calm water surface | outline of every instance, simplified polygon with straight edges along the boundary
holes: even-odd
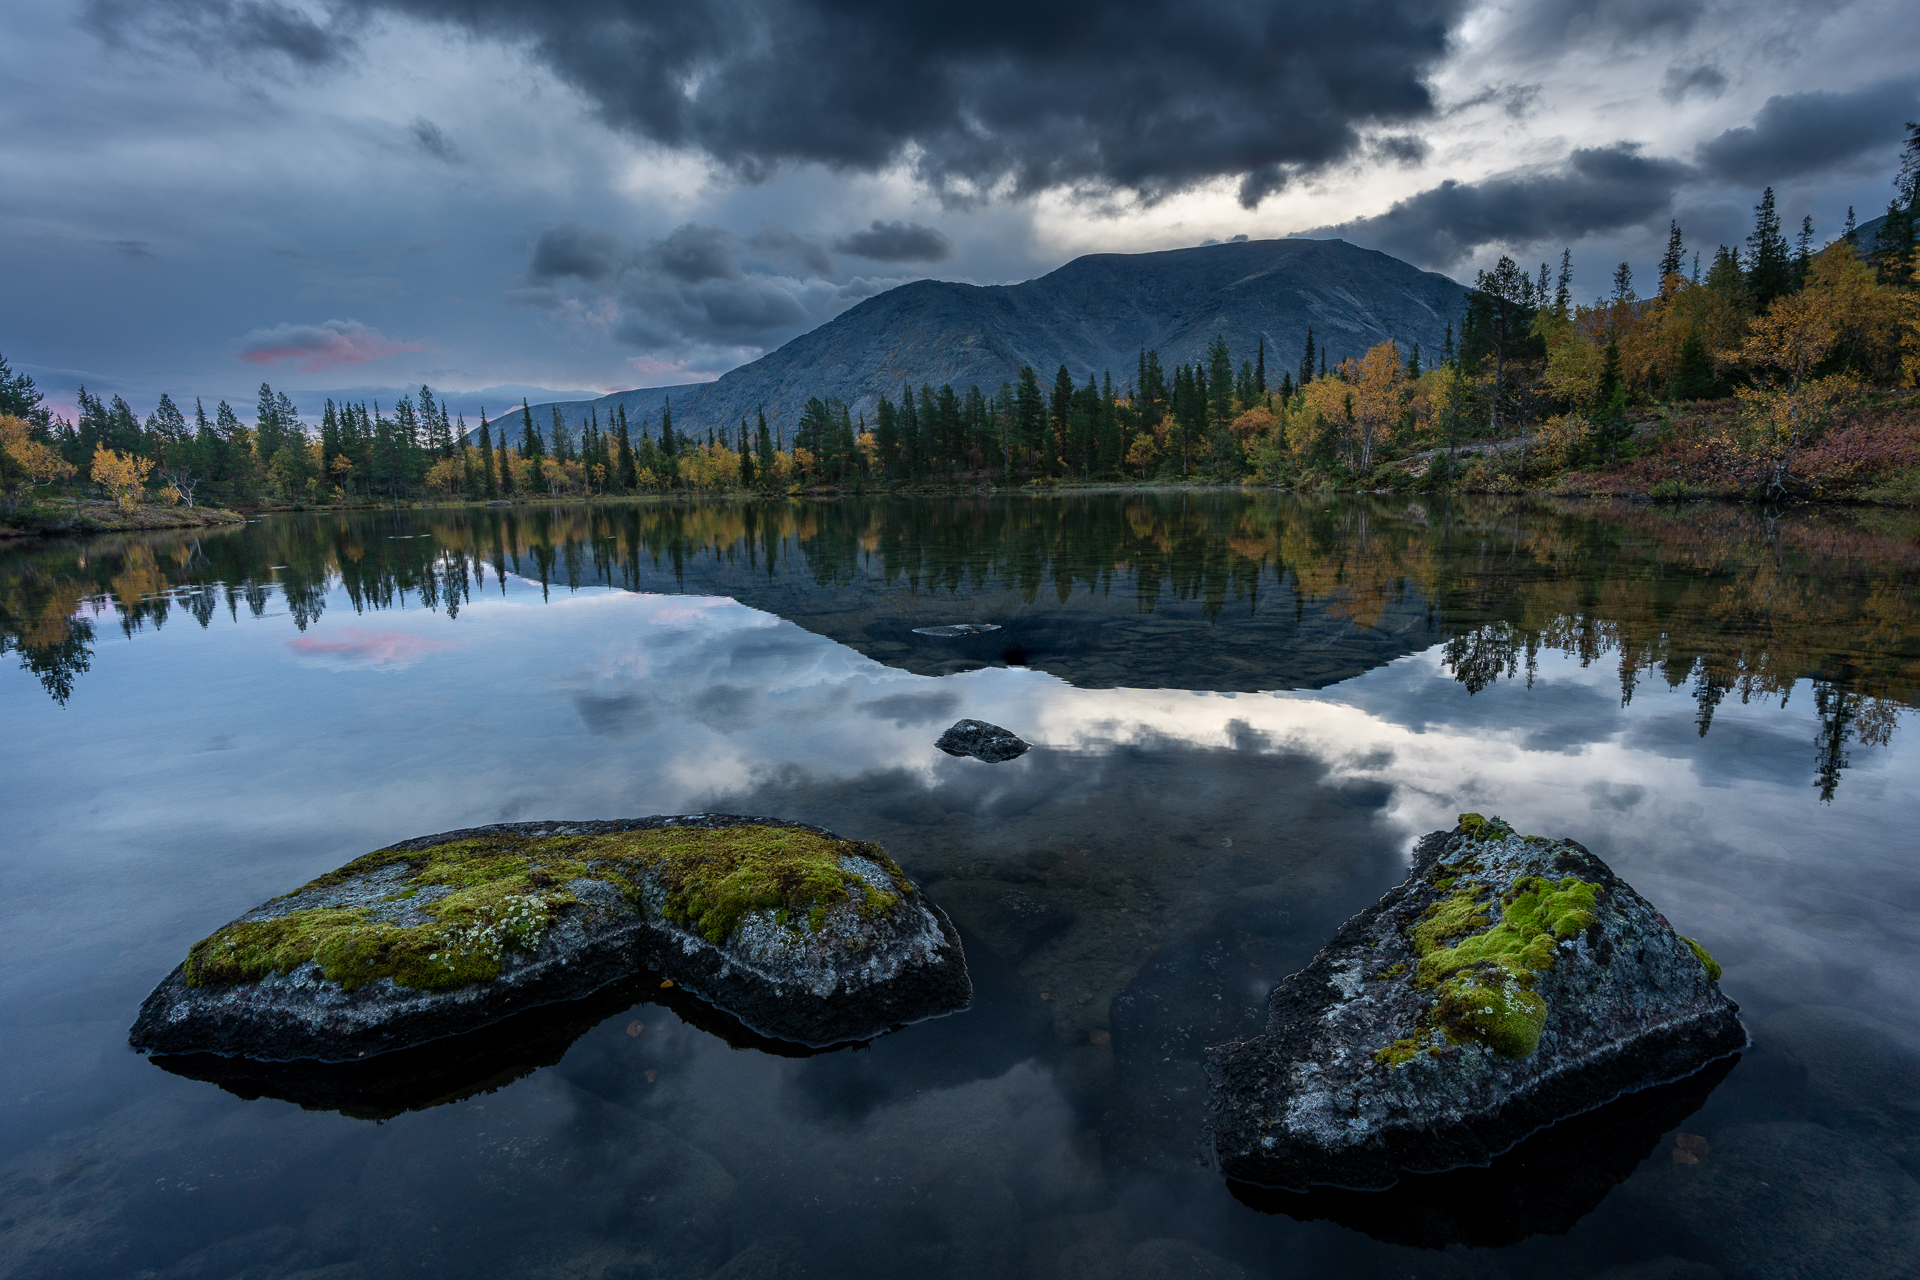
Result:
[[[1920,787],[1920,520],[1883,513],[1302,501],[1261,496],[1107,497],[279,516],[232,530],[0,548],[0,757],[7,818],[0,856],[0,1276],[324,1277],[1289,1276],[1913,1277],[1920,1252]],[[842,1051],[800,1057],[649,981],[376,1067],[300,1073],[134,1056],[124,1038],[140,1000],[198,938],[265,899],[391,840],[484,822],[698,811],[779,815],[882,841],[960,925],[977,989],[973,1009]],[[1412,841],[1469,809],[1586,843],[1720,959],[1755,1046],[1727,1068],[1548,1130],[1486,1170],[1409,1181],[1387,1195],[1262,1193],[1229,1185],[1203,1162],[1204,1046],[1259,1030],[1266,991],[1403,874]],[[932,740],[961,715],[1007,725],[1037,746],[1002,766],[945,757]],[[1000,632],[935,640],[914,627],[992,621]]]

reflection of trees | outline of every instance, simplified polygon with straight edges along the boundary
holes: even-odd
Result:
[[[1883,742],[1920,681],[1913,591],[1920,576],[1920,521],[1886,513],[1772,517],[1737,508],[1682,512],[1636,506],[1320,501],[1245,494],[1182,493],[1020,498],[553,507],[281,517],[231,530],[33,545],[0,551],[0,648],[13,648],[58,699],[86,669],[92,618],[111,610],[125,635],[163,626],[177,607],[206,628],[218,613],[264,615],[276,590],[299,629],[321,618],[335,589],[357,613],[414,603],[455,615],[477,589],[519,573],[549,590],[597,585],[653,590],[663,576],[683,587],[697,564],[740,576],[912,594],[952,593],[996,583],[1026,599],[1126,592],[1145,614],[1167,599],[1195,602],[1210,621],[1227,609],[1315,609],[1362,630],[1379,626],[1393,607],[1422,604],[1444,635],[1443,661],[1470,692],[1533,673],[1543,650],[1616,665],[1624,702],[1651,676],[1691,690],[1702,735],[1726,698],[1787,697],[1797,680],[1814,679],[1822,723],[1821,778],[1837,779],[1850,742]]]

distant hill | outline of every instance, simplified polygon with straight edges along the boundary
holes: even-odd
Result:
[[[1457,328],[1467,290],[1454,280],[1339,240],[1288,239],[1240,242],[1152,253],[1086,255],[1034,280],[1003,287],[922,280],[881,293],[714,382],[634,390],[560,405],[569,424],[583,422],[594,409],[604,425],[614,407],[624,405],[631,425],[656,425],[670,395],[676,427],[691,432],[734,425],[763,406],[770,421],[790,431],[809,396],[836,397],[870,420],[882,394],[897,400],[905,386],[976,385],[990,393],[1030,364],[1048,386],[1063,363],[1082,384],[1089,374],[1112,374],[1117,387],[1131,381],[1141,347],[1157,349],[1165,367],[1201,360],[1215,335],[1226,337],[1236,362],[1252,360],[1264,339],[1270,381],[1298,367],[1308,326],[1333,362],[1390,338],[1437,355],[1447,323]],[[552,411],[544,405],[533,417],[544,436]]]

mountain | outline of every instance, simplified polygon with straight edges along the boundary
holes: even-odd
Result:
[[[979,386],[989,394],[1030,364],[1047,386],[1064,363],[1077,381],[1110,372],[1119,387],[1131,382],[1141,348],[1157,349],[1164,367],[1203,360],[1208,342],[1223,335],[1236,363],[1252,360],[1264,340],[1270,382],[1298,366],[1308,326],[1334,363],[1390,337],[1437,355],[1448,323],[1457,326],[1467,290],[1454,280],[1339,240],[1285,239],[1241,242],[1151,253],[1086,255],[1036,279],[1003,287],[920,280],[875,296],[755,361],[708,383],[634,390],[559,406],[571,425],[595,411],[604,425],[616,406],[625,406],[631,426],[656,425],[670,396],[676,427],[689,432],[734,425],[763,406],[771,423],[790,432],[809,396],[836,397],[871,420],[881,394],[897,400],[906,385]],[[545,434],[552,410],[543,405],[534,422]]]

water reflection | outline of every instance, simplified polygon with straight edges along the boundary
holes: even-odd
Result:
[[[1788,698],[1796,681],[1810,680],[1819,722],[1813,767],[1822,798],[1831,801],[1854,745],[1885,746],[1920,685],[1920,518],[1882,511],[1767,514],[1740,508],[1663,509],[1630,504],[1320,501],[1264,495],[1128,495],[1073,498],[484,509],[277,518],[230,530],[13,546],[0,555],[0,651],[13,648],[54,699],[64,704],[87,669],[102,624],[130,637],[183,611],[204,629],[220,614],[262,616],[276,593],[298,631],[317,622],[336,586],[357,615],[415,605],[456,618],[475,593],[519,575],[550,591],[594,586],[732,596],[900,669],[936,676],[1009,663],[1049,671],[1080,687],[1162,687],[1244,691],[1323,687],[1440,642],[1450,674],[1474,694],[1501,680],[1533,679],[1543,652],[1614,665],[1624,705],[1648,678],[1691,691],[1701,738],[1725,699]],[[955,619],[997,622],[995,632],[935,638],[916,633]]]
[[[1172,500],[1075,516],[1072,503],[798,507],[553,512],[540,538],[502,513],[274,521],[221,536],[10,548],[9,634],[45,640],[74,613],[94,624],[89,666],[62,707],[26,672],[0,676],[10,839],[0,843],[0,1073],[0,1272],[25,1276],[772,1275],[1601,1275],[1899,1274],[1920,1232],[1913,1096],[1920,1078],[1920,994],[1911,983],[1920,878],[1896,833],[1920,824],[1920,738],[1862,741],[1869,700],[1911,696],[1910,564],[1874,517],[1730,523],[1716,550],[1669,512],[1364,506],[1227,498],[1201,511]],[[265,898],[394,839],[489,821],[707,810],[773,814],[881,840],[960,925],[977,987],[974,1009],[842,1053],[790,1059],[729,1038],[698,1009],[620,993],[495,1046],[465,1044],[369,1073],[298,1082],[210,1062],[161,1071],[123,1047],[133,1010],[189,943]],[[1203,1046],[1257,1029],[1266,990],[1403,873],[1408,842],[1465,808],[1583,840],[1723,962],[1757,1046],[1704,1100],[1596,1113],[1569,1166],[1541,1146],[1479,1176],[1355,1204],[1323,1196],[1256,1213],[1199,1160]],[[1139,601],[1134,557],[1076,551],[1081,525],[1178,540],[1181,520],[1219,540],[1187,561],[1247,566]],[[980,616],[1028,627],[1038,668],[907,640],[911,626]],[[963,714],[1009,726],[1035,747],[1001,766],[945,757],[932,741]],[[1703,738],[1699,674],[1708,658],[1772,684],[1718,699]],[[1848,758],[1833,804],[1819,803],[1817,739]],[[1250,526],[1295,540],[1280,554],[1232,544]],[[819,582],[805,546],[853,545]],[[1693,1165],[1672,1158],[1678,1133],[1704,1142]],[[948,556],[981,566],[943,579]]]

